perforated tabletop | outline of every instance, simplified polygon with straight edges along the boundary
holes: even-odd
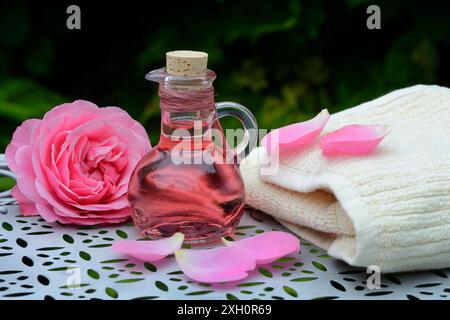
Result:
[[[0,215],[0,299],[203,299],[418,299],[450,299],[450,270],[383,275],[380,289],[369,290],[366,286],[366,270],[352,267],[327,255],[325,251],[303,240],[300,254],[293,254],[269,265],[261,266],[255,270],[244,281],[221,284],[198,283],[190,280],[182,274],[172,256],[151,265],[113,252],[109,247],[117,239],[138,239],[139,235],[131,223],[114,226],[85,227],[63,226],[57,223],[48,223],[38,217],[22,217],[17,206],[8,206],[8,212]],[[236,233],[236,237],[245,237],[271,230],[285,230],[271,218],[258,212],[246,211]]]

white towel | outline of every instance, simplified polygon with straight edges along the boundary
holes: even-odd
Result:
[[[261,175],[260,164],[267,156],[264,148],[257,148],[241,163],[241,171],[245,183],[247,203],[251,206],[272,215],[292,231],[328,251],[329,255],[345,261],[350,265],[366,267],[370,265],[378,265],[382,272],[392,272],[450,267],[450,89],[444,87],[419,85],[409,88],[398,90],[377,99],[332,115],[322,134],[332,131],[349,124],[388,124],[392,130],[373,153],[367,156],[330,158],[323,157],[316,143],[292,157],[282,160],[277,174]]]

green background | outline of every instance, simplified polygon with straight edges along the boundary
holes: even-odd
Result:
[[[144,81],[144,73],[164,65],[164,52],[179,49],[201,50],[209,53],[209,67],[219,73],[215,84],[217,100],[232,100],[248,106],[254,113],[261,128],[270,129],[310,118],[323,108],[335,112],[371,99],[395,89],[419,83],[450,85],[450,1],[367,1],[363,0],[267,1],[160,1],[15,1],[1,1],[0,9],[0,152],[6,147],[15,128],[23,121],[32,117],[40,117],[54,105],[79,99],[89,100],[101,106],[114,105],[122,107],[147,128],[153,145],[158,142],[159,126],[159,110],[156,84]],[[81,30],[67,30],[66,25],[66,7],[71,4],[78,4],[81,9]],[[381,9],[382,30],[370,30],[366,28],[367,8],[371,4],[378,4]],[[238,125],[233,122],[225,122],[225,127]]]

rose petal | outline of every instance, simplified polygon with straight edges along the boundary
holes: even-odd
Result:
[[[126,218],[110,218],[106,216],[105,217],[97,218],[75,218],[67,217],[59,221],[63,224],[76,224],[80,225],[89,226],[108,223],[109,224],[115,224],[122,223],[128,219]]]
[[[20,146],[17,150],[15,157],[21,164],[20,169],[15,171],[17,179],[17,185],[23,195],[27,198],[32,202],[39,202],[40,198],[35,185],[35,181],[36,177],[33,170],[32,166],[29,160],[32,156],[32,152],[29,146]]]
[[[5,151],[5,158],[7,162],[9,167],[12,171],[16,173],[19,169],[20,165],[15,159],[15,155],[18,148],[22,146],[29,145],[31,139],[33,134],[33,130],[35,130],[37,126],[39,128],[40,120],[36,119],[30,119],[23,122],[15,131],[12,138],[11,143],[7,147]]]
[[[176,259],[181,269],[186,276],[196,281],[212,283],[219,282],[233,281],[242,279],[248,276],[247,271],[255,269],[255,260],[252,254],[245,248],[238,246],[231,246],[229,247],[220,247],[212,249],[202,250],[178,250],[175,254]]]
[[[270,263],[286,255],[298,252],[300,248],[300,240],[290,233],[278,231],[272,231],[268,232],[265,232],[261,234],[236,241],[228,241],[222,237],[222,241],[228,246],[233,247],[242,247],[252,252],[255,256],[256,264],[265,264]]]
[[[163,259],[166,256],[174,253],[181,248],[184,239],[184,235],[181,233],[176,233],[170,237],[159,240],[145,241],[141,241],[123,240],[117,241],[112,245],[112,249],[117,252],[123,253],[134,257],[142,261],[151,262]]]
[[[317,116],[310,120],[286,126],[272,131],[262,139],[261,143],[266,149],[269,155],[277,148],[281,150],[290,149],[298,149],[306,146],[312,143],[316,139],[323,129],[329,118],[329,112],[324,108]]]
[[[53,222],[57,221],[63,223],[68,223],[65,217],[55,214],[54,210],[49,204],[35,203],[36,209],[39,213],[39,215],[47,221],[49,222]]]
[[[30,202],[30,200],[24,196],[17,185],[12,188],[11,192],[12,196],[16,199],[19,205],[21,212],[22,215],[27,216],[32,216],[40,214],[37,211],[36,206],[34,202]]]
[[[388,127],[383,125],[349,125],[327,134],[323,136],[320,143],[320,147],[324,156],[355,155],[364,155],[370,153],[383,139],[389,132]]]

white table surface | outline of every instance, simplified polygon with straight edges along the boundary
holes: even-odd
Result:
[[[9,204],[7,213],[0,215],[0,299],[225,299],[409,299],[450,299],[450,270],[382,275],[382,288],[370,290],[364,285],[367,275],[365,270],[352,267],[327,255],[324,251],[303,240],[300,254],[293,254],[280,261],[258,268],[242,281],[223,284],[198,283],[190,280],[181,273],[173,257],[151,264],[146,264],[114,252],[109,248],[116,239],[136,239],[140,237],[131,222],[115,226],[102,226],[89,228],[48,223],[38,217],[22,217],[17,206]],[[237,232],[237,237],[245,237],[269,230],[285,230],[271,218],[258,212],[246,211]]]

